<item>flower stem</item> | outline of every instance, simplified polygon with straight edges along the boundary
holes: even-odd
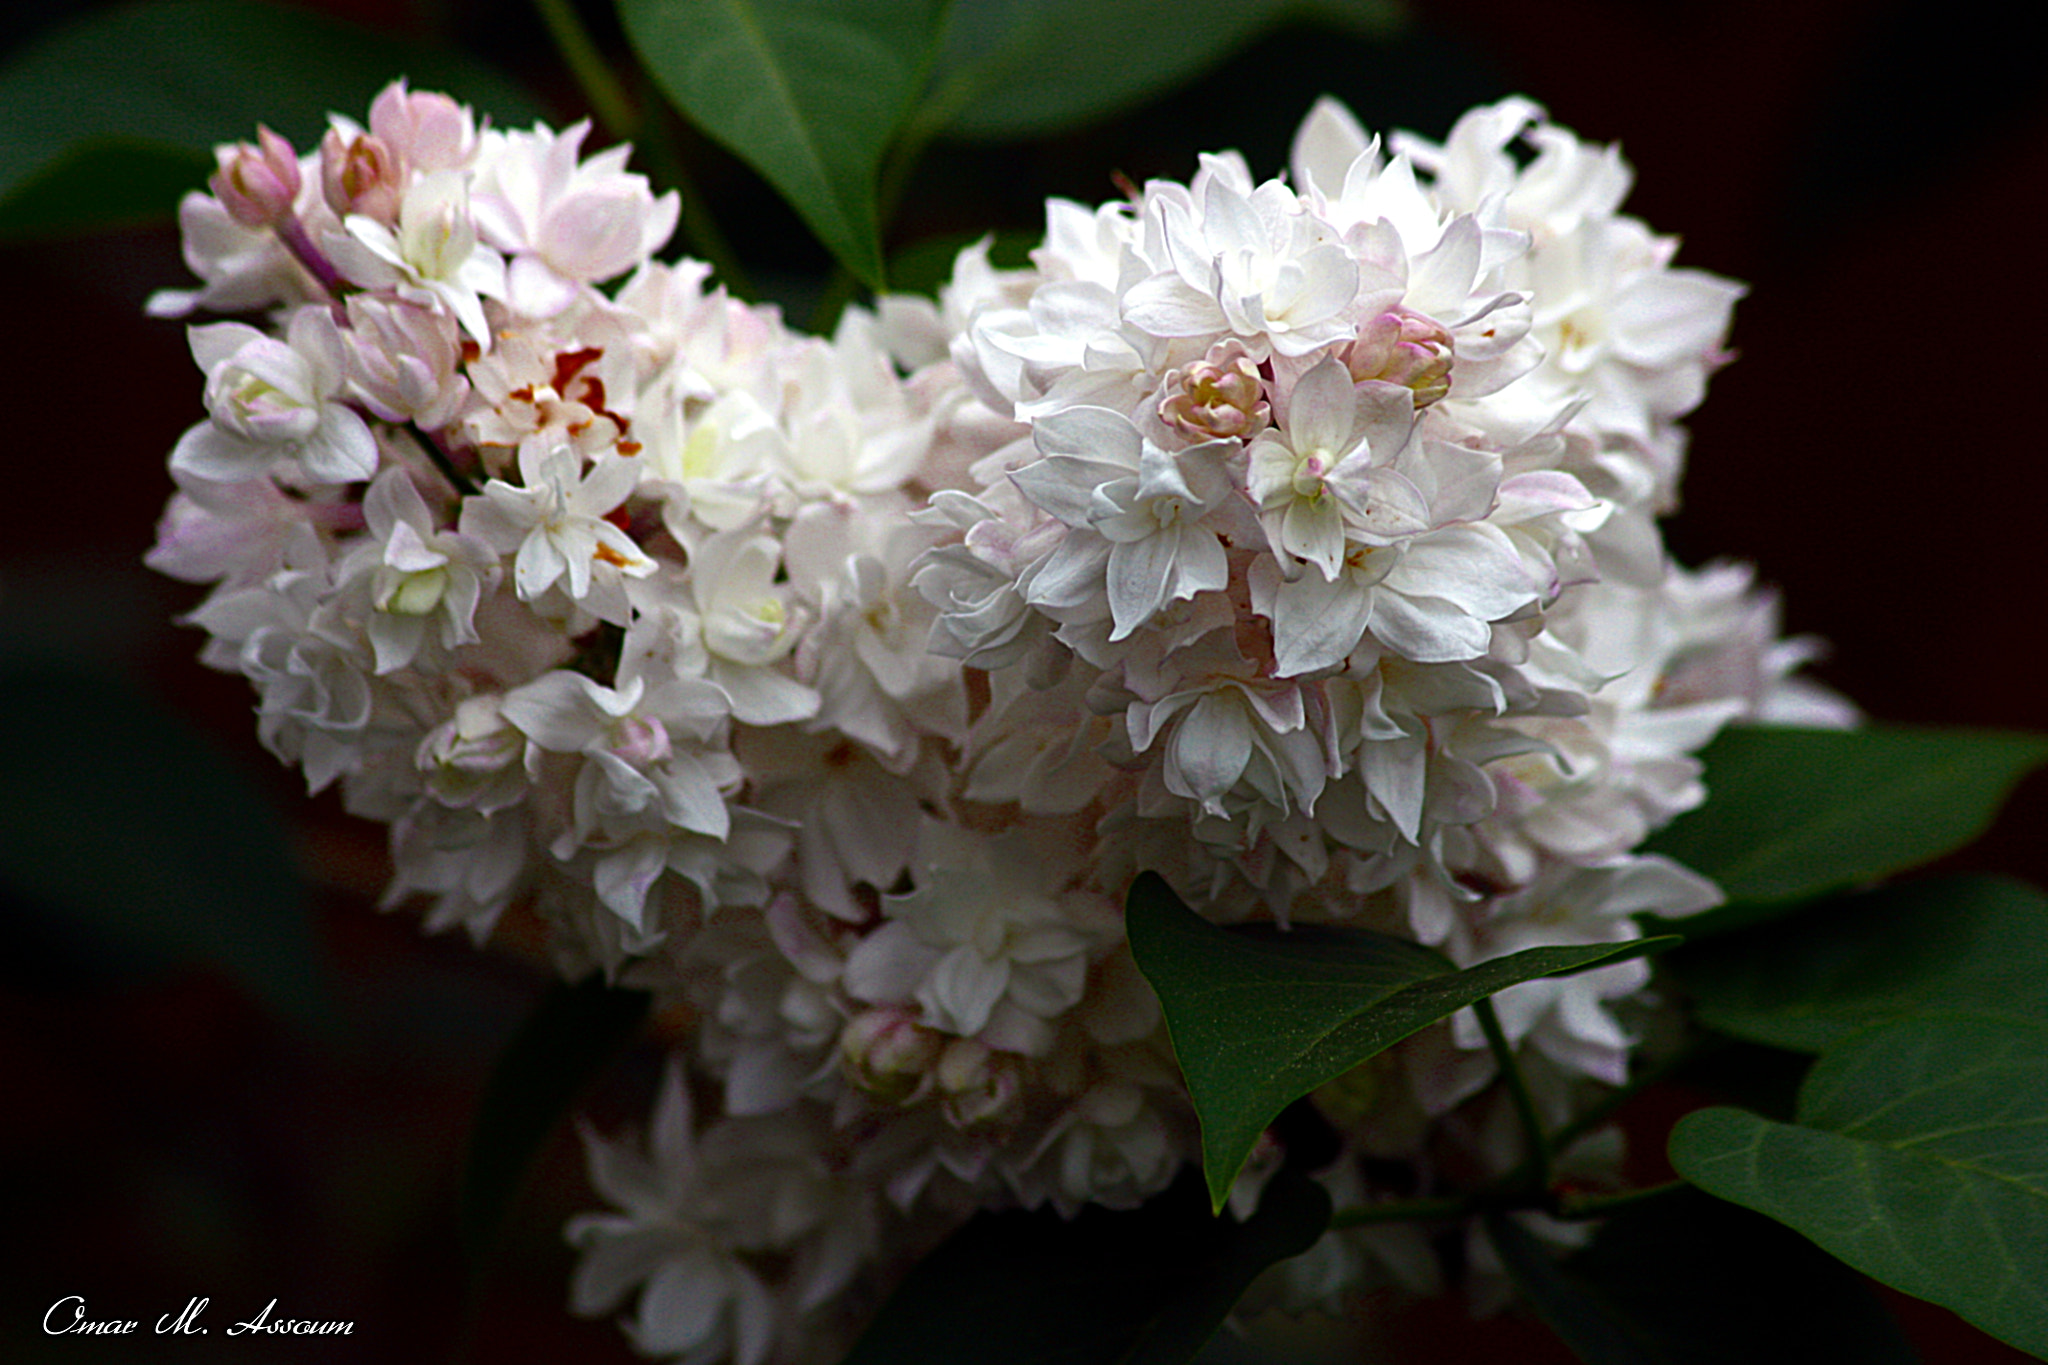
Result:
[[[1523,1168],[1530,1184],[1538,1188],[1549,1185],[1552,1154],[1552,1146],[1490,999],[1482,999],[1474,1007],[1489,1047],[1495,1055],[1529,1148],[1529,1156]]]
[[[535,7],[547,28],[557,50],[604,132],[614,140],[634,140],[639,134],[639,118],[624,85],[613,74],[569,0],[534,0]]]
[[[420,436],[422,445],[436,468],[448,481],[458,494],[464,496],[476,496],[480,491],[476,484],[455,466],[451,452],[440,431],[427,432],[414,425],[412,429]]]
[[[686,167],[664,120],[658,115],[642,118],[640,110],[659,107],[659,100],[637,79],[632,90],[614,74],[569,0],[533,0],[557,50],[603,131],[612,139],[634,142],[657,185],[677,191],[680,201],[679,226],[689,252],[710,265],[729,293],[748,301],[759,297]]]
[[[287,213],[275,222],[273,229],[280,240],[294,258],[310,273],[336,304],[351,287],[326,255],[313,241],[295,214]]]
[[[1602,1194],[1565,1193],[1557,1199],[1553,1214],[1560,1219],[1576,1221],[1600,1218],[1690,1187],[1690,1182],[1679,1178],[1656,1185]]]

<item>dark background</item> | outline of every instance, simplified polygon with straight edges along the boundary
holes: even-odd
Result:
[[[1196,150],[1237,145],[1261,174],[1280,170],[1291,131],[1318,92],[1339,94],[1367,123],[1441,134],[1467,105],[1521,91],[1590,140],[1620,140],[1639,175],[1630,210],[1685,240],[1678,261],[1748,281],[1733,333],[1739,354],[1694,420],[1691,474],[1669,540],[1683,559],[1748,558],[1784,593],[1788,628],[1827,636],[1834,652],[1816,671],[1884,722],[2043,727],[2048,458],[2041,432],[2048,284],[2041,247],[2048,188],[2048,99],[2036,65],[2047,34],[2037,8],[1964,0],[1938,7],[1831,0],[1448,0],[1418,5],[1408,33],[1379,47],[1304,29],[1276,33],[1174,98],[1094,130],[1020,146],[936,149],[908,192],[893,244],[994,225],[1031,231],[1048,192],[1094,201],[1114,192],[1107,174],[1187,176]],[[234,974],[178,951],[68,930],[36,895],[0,886],[13,946],[0,970],[0,1151],[8,1216],[0,1356],[10,1360],[448,1360],[466,1336],[474,1360],[630,1360],[614,1329],[568,1318],[562,1218],[590,1204],[573,1138],[555,1142],[483,1289],[470,1296],[455,1236],[455,1187],[468,1122],[492,1058],[546,980],[514,955],[421,936],[412,915],[373,913],[384,870],[380,834],[301,790],[255,743],[244,681],[198,668],[199,633],[172,624],[200,595],[140,566],[166,496],[168,448],[203,409],[180,327],[140,315],[149,291],[186,282],[173,235],[160,231],[0,247],[7,444],[0,508],[0,648],[80,687],[138,688],[254,785],[289,825],[333,1022],[325,1033],[263,1002]],[[413,32],[451,34],[534,82],[562,120],[581,112],[524,6],[364,0],[322,8]],[[699,174],[750,266],[824,263],[774,197],[721,153],[697,147]],[[35,1326],[47,1304],[75,1292],[94,1314],[144,1321],[210,1295],[211,1348],[44,1338]],[[1530,1365],[1570,1357],[1527,1323],[1468,1328],[1453,1310],[1389,1328],[1405,1362],[1511,1349]],[[1963,864],[2048,879],[2048,781],[2035,777]],[[223,1343],[220,1331],[275,1296],[280,1314],[355,1320],[352,1339]],[[2020,1359],[1929,1307],[1897,1300],[1930,1362]],[[95,767],[48,771],[51,796],[111,781],[90,713],[33,739]],[[639,1117],[648,1059],[621,1067],[593,1102],[600,1115]],[[16,9],[0,36],[14,43],[80,7],[45,4]],[[176,869],[112,865],[145,856],[110,833],[108,876],[176,876]],[[818,278],[780,281],[792,300],[816,293]]]

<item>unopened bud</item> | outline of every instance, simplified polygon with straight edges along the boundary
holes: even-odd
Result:
[[[848,1080],[871,1096],[886,1103],[905,1104],[918,1099],[930,1087],[933,1062],[939,1058],[943,1041],[940,1035],[916,1022],[913,1011],[897,1006],[887,1006],[865,1012],[848,1021],[840,1035],[839,1053]]]
[[[338,129],[329,129],[321,144],[321,176],[323,197],[336,216],[360,215],[387,225],[395,224],[402,192],[402,168],[388,143],[373,135],[365,134],[346,140]]]
[[[297,158],[289,143],[267,128],[259,125],[257,144],[242,143],[216,148],[217,169],[208,185],[235,222],[250,228],[270,227],[290,215],[302,183]]]
[[[1339,354],[1355,382],[1380,381],[1407,386],[1413,393],[1417,410],[1444,398],[1450,390],[1454,342],[1448,331],[1434,320],[1413,314],[1389,311],[1362,323],[1356,340],[1345,346]]]
[[[652,765],[670,756],[672,749],[670,738],[664,725],[657,717],[630,717],[618,723],[609,752],[637,768]]]
[[[422,739],[414,760],[431,792],[445,804],[456,807],[473,807],[487,812],[518,801],[526,789],[522,764],[526,748],[526,738],[502,718],[501,697],[486,695],[466,699],[459,703],[453,716]]]
[[[434,92],[411,92],[402,81],[390,85],[373,100],[370,117],[371,131],[403,164],[424,172],[459,169],[467,165],[476,152],[477,141],[473,122],[467,111],[447,95]]]
[[[1270,424],[1270,406],[1265,399],[1262,378],[1256,365],[1237,341],[1220,342],[1203,360],[1168,373],[1158,410],[1161,418],[1184,434],[1198,440],[1229,438],[1248,440]]]
[[[1019,1066],[1012,1055],[996,1052],[971,1039],[955,1039],[947,1044],[933,1073],[942,1096],[941,1109],[948,1121],[962,1130],[988,1126],[1001,1119],[1014,1107],[1022,1088]]]

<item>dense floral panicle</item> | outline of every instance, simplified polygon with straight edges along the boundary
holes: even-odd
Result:
[[[1813,647],[1780,639],[1774,601],[1734,566],[1691,574],[1667,564],[1655,520],[1674,496],[1685,416],[1718,363],[1737,285],[1672,265],[1673,243],[1619,213],[1628,168],[1514,100],[1469,114],[1443,143],[1373,139],[1328,101],[1303,123],[1289,179],[1260,181],[1235,153],[1096,209],[1055,200],[1029,270],[999,270],[973,245],[934,301],[888,297],[813,338],[714,286],[701,263],[653,261],[678,213],[615,149],[584,155],[589,127],[495,131],[450,98],[397,83],[302,156],[271,133],[222,152],[214,189],[180,208],[197,289],[154,296],[151,312],[266,315],[191,327],[206,415],[179,440],[152,565],[203,585],[204,660],[250,678],[264,744],[390,832],[392,903],[485,940],[508,915],[540,928],[565,975],[600,969],[661,995],[679,1029],[646,1142],[586,1136],[593,1182],[613,1210],[575,1220],[577,1309],[614,1312],[644,1353],[701,1365],[827,1360],[911,1253],[981,1207],[1140,1203],[1197,1157],[1197,1130],[1154,996],[1132,961],[1117,907],[1136,873],[1157,870],[1215,921],[1346,922],[1409,937],[1469,964],[1532,946],[1627,942],[1639,911],[1679,916],[1714,902],[1712,885],[1637,846],[1704,795],[1696,752],[1730,720],[1848,724],[1847,706],[1794,675]],[[1506,1172],[1521,1158],[1476,1021],[1454,1017],[1315,1095],[1345,1147],[1320,1178],[1351,1202],[1384,1195],[1359,1159]],[[1646,1009],[1647,966],[1637,961],[1504,992],[1499,1014],[1542,1106],[1622,1077]],[[1296,1301],[1380,1281],[1428,1287],[1444,1273],[1424,1240],[1381,1228],[1332,1236],[1291,1272]],[[1232,1199],[1248,1212],[1280,1152],[1270,1143]]]

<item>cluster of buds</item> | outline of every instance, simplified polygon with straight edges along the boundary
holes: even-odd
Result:
[[[1740,570],[1689,575],[1664,564],[1653,524],[1674,483],[1682,417],[1718,356],[1734,286],[1668,267],[1669,245],[1616,212],[1615,163],[1516,102],[1472,114],[1441,148],[1413,142],[1390,161],[1333,105],[1311,115],[1288,184],[1255,184],[1234,157],[1100,211],[1056,202],[1033,270],[1001,273],[970,249],[938,302],[888,298],[813,339],[712,286],[701,264],[656,262],[678,211],[614,150],[583,156],[587,127],[504,131],[401,83],[302,155],[265,129],[180,211],[198,289],[157,295],[153,312],[262,315],[190,328],[208,414],[179,440],[153,565],[205,585],[205,660],[255,685],[262,741],[391,833],[391,900],[485,940],[507,914],[538,925],[565,975],[600,968],[689,1009],[646,1143],[589,1137],[593,1181],[619,1211],[577,1220],[579,1308],[604,1313],[640,1292],[628,1331],[649,1354],[750,1365],[830,1354],[858,1303],[942,1228],[990,1205],[1135,1205],[1195,1159],[1195,1125],[1152,995],[1129,956],[1119,904],[1137,870],[1158,869],[1213,918],[1366,922],[1475,961],[1531,945],[1625,939],[1637,910],[1681,915],[1715,898],[1701,878],[1633,850],[1644,833],[1700,798],[1693,752],[1731,718],[1839,719],[1840,707],[1787,677],[1802,657]],[[1455,1019],[1392,1054],[1370,1099],[1329,1105],[1351,1161],[1477,1143],[1492,1065],[1476,1033]],[[1546,1096],[1623,1074],[1643,968],[1631,964],[1509,991],[1500,1014]],[[1519,170],[1508,145],[1527,130],[1542,154]]]

